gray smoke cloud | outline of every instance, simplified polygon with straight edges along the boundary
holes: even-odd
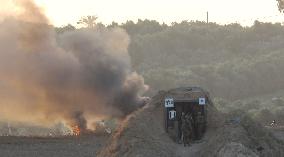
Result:
[[[133,111],[144,104],[146,98],[141,96],[148,88],[144,83],[143,77],[132,71],[128,51],[129,38],[127,34],[124,30],[118,28],[110,29],[97,29],[93,30],[83,29],[65,33],[58,36],[54,33],[53,26],[48,25],[48,20],[37,6],[31,0],[21,0],[14,3],[23,11],[18,16],[8,16],[3,19],[0,24],[0,109],[1,118],[17,121],[24,121],[49,124],[64,120],[72,124],[78,124],[83,128],[87,127],[87,122],[93,118],[114,116],[121,117]]]

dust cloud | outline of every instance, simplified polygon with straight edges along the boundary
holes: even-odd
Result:
[[[141,96],[146,91],[148,87],[144,82],[143,78],[131,69],[131,64],[128,52],[128,45],[130,40],[127,34],[124,30],[118,28],[106,29],[81,29],[56,36],[53,27],[44,14],[31,0],[9,1],[14,4],[15,14],[9,13],[6,14],[1,12],[0,15],[5,15],[4,19],[0,19],[0,108],[0,118],[12,121],[16,121],[29,122],[39,124],[53,124],[60,121],[64,121],[72,125],[77,125],[85,129],[88,123],[94,119],[100,117],[122,117],[132,112],[145,103],[146,98]]]

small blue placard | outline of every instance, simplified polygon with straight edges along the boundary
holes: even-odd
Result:
[[[199,98],[199,105],[205,105],[206,103],[206,99],[204,98]]]

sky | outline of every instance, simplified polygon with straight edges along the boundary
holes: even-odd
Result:
[[[105,24],[109,24],[113,21],[120,23],[130,20],[137,21],[137,19],[147,19],[156,20],[162,23],[164,22],[168,24],[172,22],[179,22],[185,20],[191,21],[192,20],[206,21],[206,12],[209,11],[209,21],[221,24],[225,24],[237,22],[243,25],[249,25],[253,24],[254,20],[259,20],[265,22],[284,22],[284,14],[281,14],[278,10],[276,0],[205,0],[201,1],[195,0],[34,0],[44,10],[51,22],[56,26],[61,26],[69,24],[77,25],[75,24],[82,16],[95,15],[99,17],[98,22],[101,22]]]

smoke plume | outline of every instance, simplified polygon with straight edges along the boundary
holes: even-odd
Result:
[[[124,30],[118,28],[110,29],[93,29],[95,30],[82,29],[66,33],[56,36],[53,26],[49,25],[48,20],[38,7],[31,0],[22,0],[14,2],[20,13],[5,16],[0,23],[0,109],[1,118],[5,118],[9,120],[51,124],[63,120],[71,124],[76,124],[83,128],[87,128],[87,122],[93,118],[109,116],[121,117],[133,111],[145,103],[145,98],[140,96],[147,88],[142,77],[131,70],[130,58],[127,51],[129,42],[129,38],[127,34]]]

